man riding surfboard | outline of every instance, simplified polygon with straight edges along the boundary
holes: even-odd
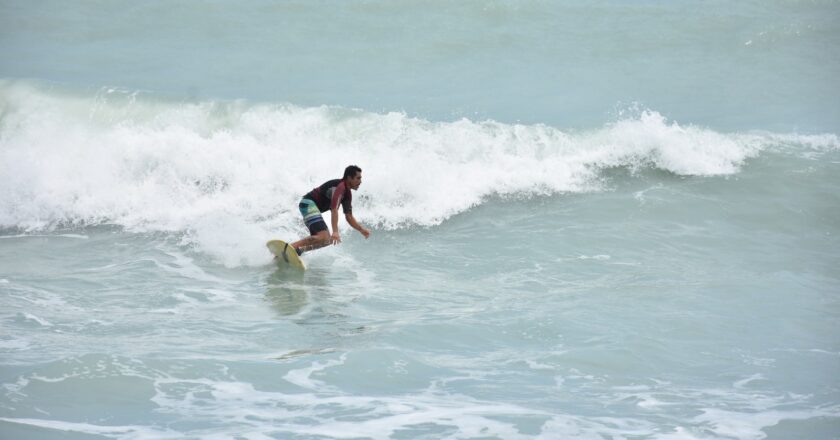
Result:
[[[338,227],[338,208],[341,204],[346,219],[349,224],[366,238],[370,237],[370,231],[357,222],[352,213],[352,197],[351,190],[358,190],[362,180],[361,168],[355,165],[350,165],[345,169],[343,178],[330,180],[315,188],[304,196],[299,203],[299,208],[305,224],[308,228],[311,235],[291,244],[300,256],[304,252],[320,248],[332,244],[337,244],[342,241]],[[327,211],[331,211],[332,234],[330,234],[326,223],[320,213]]]

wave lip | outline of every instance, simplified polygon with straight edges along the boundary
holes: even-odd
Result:
[[[766,146],[762,139],[752,136],[724,134],[694,126],[682,126],[674,122],[670,123],[659,113],[647,110],[636,119],[627,119],[608,125],[606,129],[585,137],[584,143],[589,144],[592,150],[601,154],[593,162],[602,166],[639,166],[645,164],[680,175],[712,176],[736,173],[747,158],[755,156]]]

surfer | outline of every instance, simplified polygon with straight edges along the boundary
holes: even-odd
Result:
[[[304,221],[309,230],[311,235],[292,244],[298,254],[341,242],[341,238],[338,226],[338,208],[341,204],[346,219],[349,224],[366,238],[370,237],[370,232],[356,221],[352,213],[352,196],[351,191],[359,188],[362,179],[361,168],[355,165],[350,165],[345,169],[343,178],[330,180],[315,188],[304,196],[299,203],[299,208]],[[331,210],[332,235],[330,234],[326,223],[320,213]]]

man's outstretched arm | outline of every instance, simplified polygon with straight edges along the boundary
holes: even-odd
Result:
[[[370,231],[365,228],[358,223],[355,219],[352,213],[345,213],[345,217],[347,221],[351,226],[358,231],[367,239],[370,235]]]

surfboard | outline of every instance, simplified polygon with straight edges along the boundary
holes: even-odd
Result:
[[[266,245],[273,255],[275,255],[275,261],[280,265],[286,265],[305,271],[306,267],[304,263],[300,258],[295,250],[292,246],[281,240],[271,240],[266,243]]]

